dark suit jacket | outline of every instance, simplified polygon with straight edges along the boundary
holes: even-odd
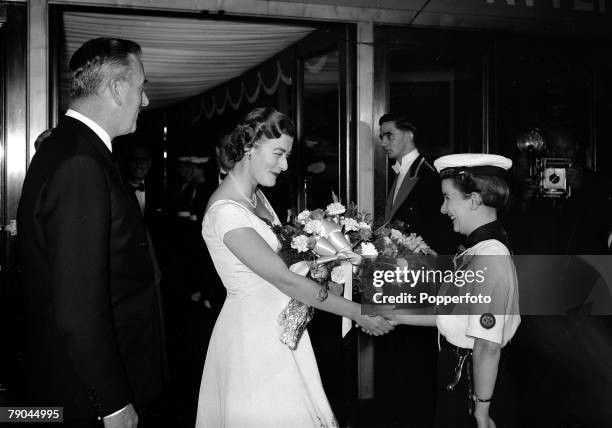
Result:
[[[165,204],[164,196],[155,187],[155,183],[151,183],[151,180],[146,180],[144,184],[145,188],[145,206],[144,213],[141,212],[151,240],[153,244],[153,256],[161,269],[165,268],[167,261],[169,248],[168,244],[172,231],[168,224],[167,210]],[[122,177],[130,198],[140,211],[140,206],[133,185],[130,184],[128,177],[124,174]]]
[[[420,155],[413,163],[402,183],[395,202],[392,203],[393,196],[397,183],[398,176],[396,176],[392,186],[388,193],[385,214],[385,223],[397,220],[404,222],[410,232],[414,232],[423,237],[430,247],[440,254],[454,254],[456,250],[457,236],[453,231],[451,222],[448,217],[441,214],[440,209],[443,201],[439,176],[432,165]]]
[[[19,240],[23,267],[26,322],[25,354],[26,388],[30,403],[47,406],[64,406],[64,419],[92,418],[111,414],[131,402],[138,408],[157,398],[161,391],[161,348],[159,310],[153,282],[154,274],[145,227],[137,206],[132,202],[109,150],[91,129],[73,118],[65,117],[36,154],[26,175],[18,211]]]

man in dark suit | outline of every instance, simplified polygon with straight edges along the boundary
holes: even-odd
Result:
[[[456,250],[456,242],[451,225],[447,218],[441,214],[440,208],[443,203],[438,174],[431,164],[419,152],[415,144],[416,128],[404,117],[390,113],[382,116],[379,121],[381,144],[389,159],[396,162],[392,167],[396,175],[395,179],[387,197],[384,222],[391,223],[397,220],[403,222],[410,232],[414,232],[422,236],[432,249],[441,254],[453,254]]]
[[[234,166],[234,161],[229,158],[226,151],[226,148],[231,141],[231,132],[222,132],[217,138],[215,144],[215,162],[211,162],[211,166],[207,166],[206,175],[206,180],[210,187],[211,194],[223,181]]]
[[[164,196],[161,184],[153,179],[150,173],[153,161],[152,147],[142,140],[132,139],[133,135],[121,137],[121,146],[115,142],[115,147],[119,153],[118,157],[124,181],[134,202],[138,205],[143,217],[154,246],[155,254],[159,263],[164,267],[167,256],[168,227],[165,206]]]
[[[146,179],[152,164],[152,157],[151,150],[147,145],[130,142],[125,149],[126,154],[124,173],[126,181],[133,193],[135,197],[143,216],[147,215],[151,209],[151,204],[147,197],[147,186]]]
[[[135,427],[144,409],[160,395],[162,369],[159,308],[154,286],[154,271],[145,227],[137,205],[131,200],[112,155],[111,141],[114,137],[133,132],[140,108],[149,105],[143,86],[146,82],[139,45],[129,40],[101,38],[88,41],[76,51],[70,61],[71,80],[71,103],[66,115],[34,156],[26,176],[18,211],[19,237],[23,267],[26,316],[25,355],[24,359],[26,388],[30,404],[42,406],[63,406],[65,419],[78,426]]]

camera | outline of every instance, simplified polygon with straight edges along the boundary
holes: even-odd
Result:
[[[539,190],[538,194],[543,197],[550,198],[568,198],[571,194],[571,188],[567,180],[567,169],[572,167],[571,159],[567,158],[540,158],[535,161],[539,164],[536,168],[539,172]]]
[[[572,160],[568,158],[543,157],[539,156],[545,151],[545,142],[542,132],[536,128],[532,128],[517,138],[517,149],[527,157],[529,169],[529,176],[537,185],[537,196],[543,198],[568,198],[571,194],[571,189],[567,179],[567,169],[572,167]]]

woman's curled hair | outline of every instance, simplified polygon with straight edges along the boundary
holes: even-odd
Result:
[[[231,135],[230,140],[225,149],[228,157],[236,162],[240,161],[246,152],[256,145],[261,138],[276,139],[284,135],[291,137],[295,137],[295,127],[292,120],[286,115],[271,107],[260,107],[253,110],[244,117],[240,121]]]

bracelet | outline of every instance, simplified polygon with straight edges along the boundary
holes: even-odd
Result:
[[[328,294],[329,294],[328,290],[325,286],[321,286],[317,294],[316,300],[319,302],[323,302],[324,301],[328,298]]]
[[[483,399],[479,398],[475,393],[474,395],[473,393],[472,398],[475,402],[486,403],[490,403],[492,399],[492,397],[491,397],[488,399]]]

